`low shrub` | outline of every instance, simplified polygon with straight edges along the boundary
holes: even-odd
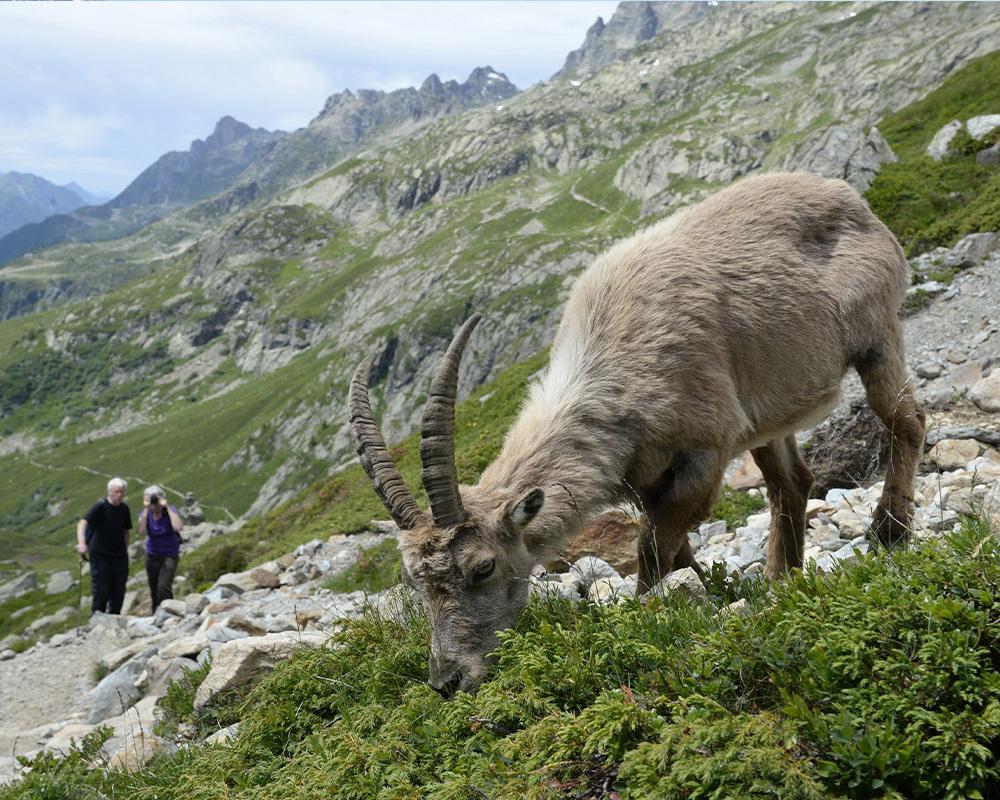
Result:
[[[447,703],[426,684],[429,628],[412,609],[405,624],[370,615],[344,624],[327,648],[302,650],[226,711],[242,719],[238,735],[229,747],[195,747],[131,775],[97,770],[115,797],[143,800],[358,798],[455,800],[462,798],[617,798],[636,800],[683,798],[987,798],[1000,796],[1000,540],[981,522],[968,520],[960,532],[901,553],[867,555],[828,574],[807,569],[778,583],[709,576],[716,603],[746,598],[751,614],[718,615],[714,608],[675,597],[602,606],[551,600],[529,604],[516,629],[502,633],[495,672],[475,696],[462,693]],[[1,800],[32,798],[14,786],[0,791]]]

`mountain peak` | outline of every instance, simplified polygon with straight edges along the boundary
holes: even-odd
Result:
[[[218,120],[212,133],[205,139],[205,143],[213,148],[224,147],[246,137],[254,131],[251,127],[227,114]]]
[[[561,70],[553,75],[553,79],[568,78],[594,72],[620,58],[640,44],[651,39],[663,30],[680,28],[706,15],[711,9],[710,3],[704,1],[682,2],[652,2],[645,0],[641,2],[621,2],[607,23],[600,17],[587,31],[584,42],[580,48],[569,53]]]

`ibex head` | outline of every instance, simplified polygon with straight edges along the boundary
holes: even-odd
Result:
[[[496,632],[513,625],[527,601],[529,573],[535,562],[525,546],[521,530],[541,509],[545,495],[539,487],[525,492],[482,491],[475,487],[459,487],[455,462],[455,430],[454,411],[459,361],[469,337],[481,317],[475,313],[457,332],[434,378],[422,420],[421,448],[422,480],[430,502],[430,514],[421,510],[398,472],[375,423],[368,394],[368,383],[375,356],[369,356],[358,368],[351,383],[349,401],[352,427],[359,458],[380,498],[399,527],[404,580],[419,593],[431,623],[430,684],[447,698],[459,690],[473,691],[487,675],[489,655],[496,645]]]

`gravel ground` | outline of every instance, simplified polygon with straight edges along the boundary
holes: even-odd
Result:
[[[94,666],[101,656],[128,643],[128,637],[111,631],[103,626],[91,631],[81,630],[81,636],[57,648],[37,647],[8,661],[0,662],[0,784],[9,775],[15,756],[35,751],[43,744],[43,728],[48,724],[85,718],[89,709],[88,692],[94,685]]]

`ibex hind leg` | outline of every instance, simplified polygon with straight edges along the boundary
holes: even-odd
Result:
[[[768,550],[766,574],[775,579],[792,568],[802,567],[806,525],[806,506],[813,479],[813,475],[799,453],[793,434],[780,439],[773,439],[763,446],[751,449],[751,455],[763,475],[767,488],[771,519],[768,541]]]
[[[688,542],[688,532],[708,516],[717,497],[727,459],[724,454],[714,451],[686,451],[677,453],[657,484],[641,491],[646,521],[640,534],[638,552],[639,560],[638,591],[642,593],[654,587],[663,576],[675,569],[690,566],[701,572]]]
[[[888,431],[888,465],[883,491],[873,519],[872,532],[877,543],[890,548],[906,542],[909,538],[915,476],[923,451],[925,415],[915,396],[906,372],[900,326],[896,323],[887,342],[865,353],[855,364],[867,393],[868,402]]]

